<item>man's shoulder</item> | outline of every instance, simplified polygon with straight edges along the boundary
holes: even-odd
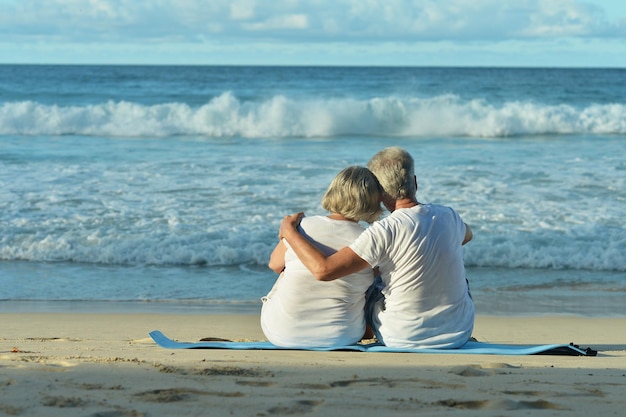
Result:
[[[439,213],[448,213],[452,214],[457,212],[451,207],[446,205],[440,204],[428,203],[421,206],[423,207],[430,212]]]

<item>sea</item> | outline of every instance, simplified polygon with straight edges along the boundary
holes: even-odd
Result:
[[[537,315],[626,316],[626,69],[574,68],[535,68],[202,66],[0,65],[0,312],[167,312],[184,314],[255,313],[277,277],[267,266],[282,217],[290,213],[324,214],[320,200],[331,179],[347,165],[365,165],[371,156],[387,146],[402,146],[415,157],[419,201],[452,206],[474,231],[474,239],[463,248],[468,278],[478,315]]]

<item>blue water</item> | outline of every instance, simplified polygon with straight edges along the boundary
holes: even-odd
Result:
[[[362,164],[384,146],[400,145],[415,155],[420,201],[452,205],[473,229],[475,238],[465,249],[465,260],[479,314],[553,314],[626,315],[626,69],[574,69],[260,67],[8,66],[0,67],[0,310],[89,308],[145,310],[175,308],[181,311],[239,310],[256,309],[276,277],[266,266],[283,215],[297,211],[322,214],[320,199],[329,181],[346,165]]]

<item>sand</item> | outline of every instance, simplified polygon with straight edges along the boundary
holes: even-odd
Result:
[[[1,313],[0,342],[0,415],[18,416],[111,417],[168,416],[383,416],[446,416],[450,415],[521,416],[536,412],[540,415],[595,416],[621,416],[626,408],[626,318],[538,317],[478,317],[474,334],[479,341],[517,344],[574,343],[600,350],[597,357],[465,355],[341,352],[196,350],[170,350],[157,347],[147,335],[154,328],[177,340],[196,341],[203,337],[220,337],[241,340],[264,340],[256,315],[21,313]]]

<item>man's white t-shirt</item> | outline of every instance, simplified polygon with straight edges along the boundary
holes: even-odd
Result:
[[[301,262],[285,240],[282,241],[288,248],[285,255],[285,269],[268,295],[262,299],[261,326],[266,338],[275,345],[289,347],[324,347],[348,345],[358,342],[363,336],[365,329],[364,307],[365,301],[365,293],[373,281],[373,271],[367,268],[357,273],[329,282],[318,281]],[[352,243],[364,230],[359,224],[349,221],[334,220],[324,216],[303,217],[301,225],[304,234],[327,256]]]
[[[427,204],[394,211],[386,218],[374,223],[349,247],[373,267],[378,265],[384,285],[382,292],[385,298],[376,305],[371,319],[375,331],[380,341],[391,347],[428,347],[451,348],[458,347],[467,342],[473,329],[475,311],[466,280],[463,258],[462,244],[466,231],[466,226],[458,214],[451,208],[439,205]]]

